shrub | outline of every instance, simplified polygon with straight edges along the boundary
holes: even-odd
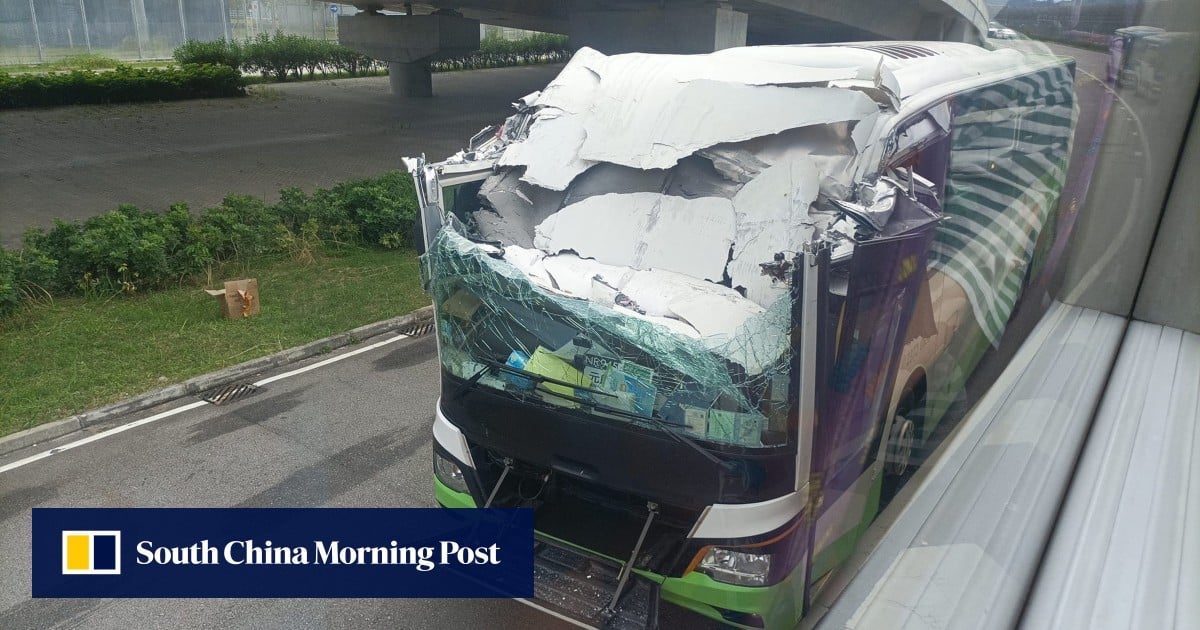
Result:
[[[180,269],[174,254],[180,249],[182,236],[176,218],[171,213],[159,214],[144,211],[132,206],[125,205],[106,214],[91,218],[81,224],[58,223],[45,237],[27,236],[28,249],[55,259],[54,274],[49,283],[57,292],[67,292],[73,287],[85,290],[95,289],[131,293],[143,288],[155,288],[166,286],[171,278],[198,271],[194,269]]]
[[[16,273],[15,255],[0,246],[0,317],[8,316],[17,311],[22,303],[21,293],[18,288]]]
[[[320,71],[324,76],[333,73],[355,76],[386,67],[386,62],[376,60],[334,43],[276,31],[272,34],[261,33],[241,43],[218,40],[209,42],[189,41],[175,50],[175,60],[181,63],[198,63],[224,65],[251,73],[259,73],[275,81],[313,77]],[[480,51],[463,57],[433,62],[431,66],[434,71],[489,68],[565,61],[572,55],[566,36],[544,33],[537,33],[522,39],[509,41],[491,33],[481,40]]]
[[[211,41],[199,41],[190,39],[174,50],[173,57],[179,64],[202,64],[227,66],[234,69],[240,69],[244,60],[243,45],[235,40],[226,41],[222,38]]]
[[[92,53],[86,53],[84,54],[70,55],[52,64],[52,67],[64,69],[90,70],[111,69],[121,65],[118,60],[103,55]]]
[[[396,249],[407,245],[414,233],[418,207],[409,175],[394,171],[378,178],[349,181],[309,195],[296,188],[281,191],[281,201],[273,206],[255,197],[229,194],[220,205],[193,215],[185,204],[176,204],[161,214],[126,205],[79,223],[58,221],[50,230],[34,229],[26,233],[21,250],[0,250],[0,317],[11,315],[29,295],[74,295],[131,294],[176,285],[200,276],[217,263],[248,260],[261,255],[285,255],[299,262],[309,263],[324,244],[355,244]]]
[[[396,249],[411,243],[414,235],[418,213],[417,204],[411,180],[406,173],[392,172],[378,178],[344,182],[334,187],[330,192],[333,203],[344,209],[353,224],[358,227],[360,237],[366,244]]]
[[[335,72],[339,73],[344,72],[352,76],[367,72],[377,67],[382,67],[383,63],[344,47],[334,46],[331,52],[331,64]]]
[[[433,71],[447,71],[469,69],[481,69],[568,61],[572,53],[567,36],[545,33],[535,33],[527,37],[516,40],[503,39],[492,32],[481,39],[479,52],[462,57],[432,62]]]
[[[570,50],[568,36],[549,33],[534,33],[521,39],[512,40],[504,38],[493,32],[481,39],[479,53],[484,54],[523,56],[529,56],[541,54],[566,52]]]
[[[171,100],[220,97],[245,95],[244,82],[239,72],[226,66],[208,65],[188,65],[180,67],[138,69],[127,66],[119,66],[111,72],[76,71],[65,74],[26,74],[14,76],[0,73],[0,108],[28,107]]]
[[[253,39],[247,41],[245,45],[245,59],[246,69],[253,72],[261,72],[279,81],[286,81],[290,73],[299,78],[308,56],[311,52],[305,41],[314,41],[294,35],[289,35],[277,30],[273,36],[262,32]]]
[[[227,195],[220,206],[204,210],[196,223],[196,241],[205,247],[216,263],[238,259],[247,259],[273,250],[275,242],[275,226],[280,222],[273,208],[260,199],[246,195]]]
[[[41,252],[26,249],[10,250],[0,247],[0,319],[17,311],[27,297],[50,295],[50,291],[46,287],[51,285],[58,263]]]

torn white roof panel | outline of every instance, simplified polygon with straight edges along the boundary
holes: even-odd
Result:
[[[600,79],[599,70],[603,68],[607,57],[594,49],[584,47],[579,50],[550,84],[542,91],[535,104],[539,106],[555,108],[573,114],[581,114],[591,106],[594,91],[599,87]]]
[[[692,338],[700,338],[699,333],[691,326],[685,322],[679,320],[666,317],[652,316],[640,313],[631,309],[616,305],[613,309],[629,317],[644,320],[664,327],[678,334]]]
[[[616,192],[663,192],[670,171],[662,169],[643,170],[602,162],[594,165],[575,179],[569,187],[563,206],[575,203],[592,196]]]
[[[583,259],[571,254],[563,254],[543,257],[542,265],[559,290],[577,297],[586,299],[593,295],[593,280],[598,276],[603,282],[612,287],[619,288],[633,272],[627,268],[604,264],[592,259]]]
[[[861,154],[870,146],[873,129],[877,129],[880,107],[893,110],[898,101],[934,84],[949,82],[1013,66],[1022,60],[1018,51],[987,51],[970,45],[928,44],[930,56],[905,59],[895,58],[871,49],[871,43],[841,46],[788,46],[727,49],[706,55],[659,55],[633,54],[609,56],[583,48],[535,101],[537,119],[526,137],[508,146],[500,165],[528,165],[525,181],[560,191],[593,162],[607,162],[643,169],[668,168],[684,157],[717,144],[737,142],[813,125],[865,122],[853,125],[855,149]]]
[[[481,186],[479,194],[493,210],[482,210],[474,214],[476,228],[482,238],[525,247],[532,247],[535,226],[558,209],[562,205],[564,194],[558,191],[551,191],[520,181],[522,169],[515,168],[504,170],[487,178]]]
[[[844,198],[849,195],[854,173],[853,168],[857,157],[844,123],[795,129],[738,143],[724,143],[701,151],[696,154],[709,159],[724,177],[734,181],[748,182],[771,165],[803,156],[813,161],[820,179],[820,194],[832,198]]]
[[[747,299],[764,306],[773,303],[787,290],[786,286],[763,274],[760,264],[773,262],[776,253],[783,253],[788,260],[798,253],[802,244],[810,240],[814,230],[808,210],[819,194],[820,181],[816,163],[809,156],[797,155],[771,166],[744,186],[733,200],[737,223],[733,253],[727,271],[734,287],[745,287]]]
[[[669,176],[662,190],[665,194],[689,198],[706,197],[719,197],[732,198],[742,186],[743,182],[732,181],[721,174],[710,159],[696,155],[692,155],[682,159],[671,169],[666,171]]]
[[[521,180],[547,189],[559,191],[564,190],[576,176],[588,169],[594,163],[579,158],[579,149],[587,135],[579,118],[569,115],[540,115],[531,127],[526,139],[508,146],[499,162],[499,166],[527,166]]]
[[[670,167],[683,157],[720,143],[741,141],[799,127],[861,119],[879,111],[876,103],[862,93],[832,88],[816,87],[801,88],[737,85],[705,80],[677,83],[658,77],[647,78],[635,75],[615,75],[602,78],[596,104],[583,118],[585,137],[578,156],[584,160],[611,162],[644,169]]]
[[[593,56],[584,62],[602,77],[610,73],[644,72],[645,67],[663,67],[669,78],[682,83],[700,80],[706,80],[749,85],[808,85],[825,84],[831,81],[856,78],[859,74],[859,68],[844,62],[838,66],[824,67],[808,66],[800,62],[789,60],[780,62],[769,59],[759,59],[750,64],[738,56],[717,53],[709,55],[654,55],[642,53],[630,53],[606,59],[601,66]]]
[[[528,249],[513,245],[504,247],[504,259],[530,278],[534,283],[545,288],[553,289],[554,284],[545,269],[543,262],[544,254],[537,249]]]
[[[698,331],[702,337],[710,337],[724,335],[731,337],[748,319],[762,312],[762,309],[740,297],[735,297],[704,291],[696,291],[671,301],[671,309],[674,316],[686,322]]]
[[[604,263],[641,269],[661,268],[703,279],[718,280],[722,278],[735,228],[735,218],[731,200],[718,197],[705,197],[690,199],[654,193],[614,193],[595,196],[565,207],[545,220],[536,230],[535,246],[549,253],[572,250],[582,257],[594,258]]]
[[[673,305],[701,293],[725,300],[740,300],[743,304],[742,308],[750,315],[761,312],[761,307],[747,301],[735,291],[727,287],[700,280],[684,274],[660,269],[652,270],[634,270],[618,288],[651,315],[664,316],[679,314]],[[724,328],[723,332],[732,333],[736,325]]]

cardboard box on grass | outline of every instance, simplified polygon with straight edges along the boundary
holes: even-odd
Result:
[[[208,289],[204,291],[217,299],[220,310],[222,316],[229,319],[239,319],[257,315],[260,311],[259,289],[257,279],[242,279],[225,282],[223,289]]]

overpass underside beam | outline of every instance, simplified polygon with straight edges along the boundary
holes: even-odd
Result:
[[[883,39],[958,41],[982,44],[988,18],[985,3],[981,0],[843,0],[833,2],[826,0],[755,0],[765,5],[845,25],[876,34]]]
[[[712,52],[721,49],[746,45],[748,15],[721,5],[678,6],[666,5],[634,10],[587,11],[570,13],[569,33],[573,47],[589,46],[608,54],[631,52],[692,54]]]
[[[395,95],[407,97],[432,97],[431,61],[468,54],[479,49],[479,21],[452,15],[437,14],[413,16],[399,16],[366,13],[338,19],[339,40],[342,45],[370,57],[388,62],[391,87]]]

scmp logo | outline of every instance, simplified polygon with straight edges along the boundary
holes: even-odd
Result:
[[[120,574],[120,531],[62,531],[62,574],[67,575],[107,575]]]

